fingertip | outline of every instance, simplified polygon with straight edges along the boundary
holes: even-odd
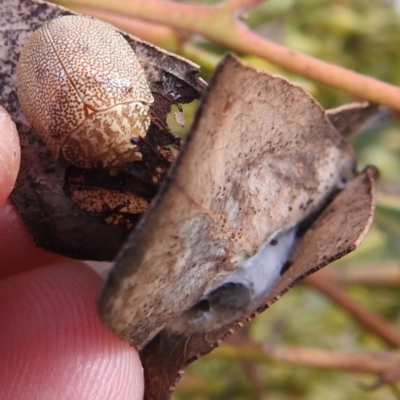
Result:
[[[65,258],[37,247],[31,235],[27,230],[23,221],[17,210],[10,202],[6,202],[4,206],[0,209],[0,265],[0,279],[10,275],[16,274],[28,269],[34,268],[59,261]]]
[[[8,197],[15,183],[18,174],[20,163],[20,146],[18,133],[15,125],[10,116],[4,108],[0,106],[0,133],[1,137],[0,144],[0,207],[2,206]]]
[[[80,399],[84,400],[119,399],[143,399],[143,373],[137,352],[106,329],[97,316],[96,299],[102,282],[100,277],[81,263],[66,261],[55,265],[50,265],[25,272],[0,281],[0,352],[8,371],[0,372],[0,398],[18,400],[34,398]]]

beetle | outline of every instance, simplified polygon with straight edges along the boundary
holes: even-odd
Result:
[[[150,107],[154,100],[143,69],[135,53],[120,33],[110,25],[90,17],[73,15],[56,18],[43,25],[31,35],[21,52],[17,68],[17,94],[22,109],[27,119],[55,158],[61,158],[78,167],[89,169],[99,165],[109,170],[112,175],[118,172],[126,162],[141,161],[142,155],[132,139],[145,137],[151,122]]]

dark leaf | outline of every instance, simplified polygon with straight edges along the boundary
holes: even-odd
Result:
[[[367,102],[362,102],[360,103],[354,103],[348,104],[332,109],[326,111],[327,116],[336,129],[341,133],[343,137],[347,137],[358,132],[371,118],[371,117],[375,116],[381,107],[379,105]]]
[[[160,332],[140,353],[145,372],[146,400],[161,400],[168,399],[177,382],[183,373],[186,366],[198,358],[208,353],[217,346],[235,331],[271,305],[301,279],[354,250],[358,246],[365,235],[372,221],[375,204],[374,187],[374,178],[375,170],[371,168],[362,173],[349,183],[345,188],[324,211],[307,232],[298,245],[292,265],[263,300],[264,305],[255,310],[249,315],[245,315],[237,321],[214,331],[194,333],[177,332],[167,327]]]
[[[282,78],[256,71],[228,55],[218,67],[205,94],[188,136],[153,204],[123,247],[101,296],[99,307],[102,318],[113,331],[139,349],[145,366],[148,399],[166,399],[180,372],[188,363],[211,350],[236,328],[272,303],[301,278],[354,249],[364,235],[371,222],[374,206],[372,169],[357,176],[353,153],[330,123],[321,107],[303,90]]]
[[[5,0],[0,3],[0,14],[2,53],[0,64],[0,102],[7,110],[17,124],[20,135],[22,150],[22,161],[20,173],[12,197],[26,224],[39,246],[75,258],[98,260],[112,260],[129,232],[149,205],[174,157],[173,147],[179,148],[179,140],[171,133],[166,125],[166,116],[173,104],[189,102],[199,97],[206,84],[198,77],[198,67],[188,61],[126,34],[124,36],[135,51],[144,70],[155,101],[152,107],[152,124],[145,139],[138,146],[145,157],[143,162],[127,164],[122,172],[112,180],[102,168],[89,171],[63,165],[52,158],[48,150],[27,122],[20,109],[15,88],[15,76],[17,61],[22,47],[32,32],[48,21],[59,16],[73,14],[69,11],[53,4],[26,0]]]

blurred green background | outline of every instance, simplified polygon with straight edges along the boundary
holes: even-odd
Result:
[[[271,0],[264,2],[246,15],[246,22],[260,34],[294,49],[400,86],[400,13],[394,0]],[[327,267],[352,277],[346,286],[347,293],[356,301],[400,328],[400,128],[397,116],[389,112],[351,140],[356,150],[360,166],[374,163],[381,173],[378,185],[378,203],[375,222],[366,239],[356,252]],[[246,362],[225,356],[223,352],[216,351],[189,366],[174,395],[175,400],[231,399],[278,400],[306,399],[311,400],[383,400],[400,399],[400,385],[384,386],[375,390],[365,390],[364,386],[377,382],[377,376],[296,365],[273,360],[260,363]],[[300,285],[289,292],[270,309],[255,319],[240,337],[239,341],[303,346],[339,351],[385,350],[389,347],[380,339],[360,326],[341,308],[308,287]],[[300,84],[327,109],[357,100],[341,92],[315,83],[275,67],[264,60],[242,55],[243,59],[257,67],[281,74]],[[228,50],[211,43],[199,43],[209,56],[207,60],[221,57]],[[205,61],[202,66],[204,77],[208,79],[213,67]],[[192,110],[190,105],[185,114],[190,115]],[[234,337],[228,345],[235,345]],[[209,4],[217,1],[202,1]]]
[[[261,35],[288,47],[396,85],[400,85],[400,1],[387,0],[270,0],[263,2],[245,15],[245,22]],[[400,133],[399,116],[388,110],[360,133],[351,139],[357,154],[360,169],[367,164],[375,164],[380,171],[377,194],[377,207],[375,223],[358,250],[328,267],[341,279],[347,294],[359,304],[388,321],[400,332]],[[377,382],[378,376],[324,368],[313,368],[270,359],[256,362],[240,359],[229,354],[223,346],[219,349],[191,365],[180,382],[173,396],[173,400],[304,400],[387,400],[400,399],[400,384],[386,385],[374,390],[364,389]],[[323,349],[334,352],[391,351],[400,356],[399,349],[391,349],[383,340],[361,326],[342,308],[308,286],[300,285],[290,291],[272,307],[231,338],[225,348],[246,344],[263,344],[287,346],[300,346],[311,349]],[[344,93],[316,83],[281,69],[262,59],[241,53],[241,58],[256,67],[282,75],[301,85],[317,99],[324,108],[331,108],[357,100]],[[207,80],[211,75],[216,64],[228,50],[197,37],[186,37],[179,32],[175,44],[183,37],[182,55],[201,65],[203,77]],[[187,127],[180,127],[171,115],[168,122],[174,133],[184,135],[196,108],[196,102],[184,106]],[[217,4],[215,0],[185,0],[186,3]]]

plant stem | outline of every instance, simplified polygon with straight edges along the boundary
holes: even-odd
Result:
[[[258,4],[260,0],[231,0],[214,6],[195,4],[185,4],[162,0],[120,0],[116,2],[110,2],[106,0],[73,0],[67,1],[61,0],[66,6],[87,6],[142,19],[147,21],[170,26],[177,29],[201,35],[210,40],[223,45],[233,50],[262,57],[283,68],[332,87],[346,92],[358,98],[386,105],[400,112],[400,88],[380,81],[376,79],[286,48],[271,42],[253,32],[236,18],[237,12]]]
[[[259,363],[270,363],[271,360],[275,360],[316,368],[332,369],[371,373],[381,375],[397,368],[400,360],[400,354],[396,351],[365,351],[343,352],[299,346],[286,346],[274,344],[263,345],[257,344],[231,345],[225,344],[213,351],[213,357],[218,357],[235,360],[247,360]]]
[[[331,274],[329,270],[321,270],[305,278],[303,282],[309,286],[319,291],[339,305],[357,321],[362,325],[385,341],[389,345],[395,347],[400,347],[400,335],[397,329],[392,325],[376,314],[354,301],[342,288],[334,278],[334,274]]]

